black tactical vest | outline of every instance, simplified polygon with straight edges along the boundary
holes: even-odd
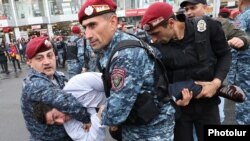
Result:
[[[67,44],[67,48],[65,49],[67,49],[67,53],[66,54],[67,60],[75,60],[73,59],[78,60],[77,53],[78,55],[77,41],[81,38],[77,38],[73,41],[69,41]]]
[[[190,67],[187,71],[191,77],[191,78],[196,80],[211,81],[214,77],[215,71],[215,67],[217,60],[215,56],[214,52],[211,46],[210,33],[209,27],[208,23],[209,24],[208,20],[213,20],[209,17],[205,16],[201,17],[194,17],[192,20],[194,26],[195,38],[195,50],[198,55],[198,59],[199,63],[193,67]]]

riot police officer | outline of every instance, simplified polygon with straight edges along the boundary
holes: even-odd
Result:
[[[62,125],[48,125],[39,123],[34,119],[33,114],[33,110],[32,105],[36,104],[37,101],[43,102],[57,108],[75,118],[80,121],[85,122],[89,122],[89,115],[86,110],[76,99],[76,98],[62,90],[67,80],[62,72],[56,71],[56,59],[53,48],[51,42],[47,40],[47,37],[36,37],[31,40],[27,45],[26,52],[27,60],[27,64],[31,67],[27,77],[23,80],[23,84],[21,102],[21,107],[25,122],[27,128],[30,133],[30,140],[58,140],[69,141],[71,140],[67,133]]]
[[[152,117],[152,118],[143,124],[136,122],[127,125],[127,121],[134,117],[130,117],[130,113],[138,98],[139,97],[150,97],[155,93],[156,89],[155,82],[156,84],[156,76],[154,73],[155,64],[154,59],[150,58],[145,50],[136,46],[130,48],[126,48],[115,53],[110,62],[110,68],[106,68],[107,67],[107,63],[111,56],[112,50],[119,48],[115,45],[125,40],[140,41],[136,37],[117,30],[118,19],[115,13],[117,5],[111,0],[97,0],[93,1],[86,1],[82,6],[78,14],[79,21],[85,29],[85,35],[91,46],[98,54],[100,68],[104,68],[108,69],[110,75],[111,89],[109,90],[110,94],[102,114],[102,124],[114,126],[122,125],[122,140],[127,141],[147,140],[154,141],[162,140],[167,141],[172,141],[173,139],[174,116],[175,110],[169,101],[164,104],[161,108],[156,111],[149,109],[145,112],[140,114],[160,111]],[[188,97],[182,101],[186,104],[190,101],[191,96],[187,89],[184,95]],[[159,102],[156,97],[152,97],[151,102],[153,109]],[[157,51],[154,49],[154,55],[157,55]]]

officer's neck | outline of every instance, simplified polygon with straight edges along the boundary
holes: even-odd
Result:
[[[177,26],[175,34],[175,36],[174,40],[180,40],[184,38],[185,30],[185,23],[183,22],[176,22],[176,26]]]
[[[54,75],[47,75],[47,78],[51,80],[54,80],[54,78],[55,80]]]

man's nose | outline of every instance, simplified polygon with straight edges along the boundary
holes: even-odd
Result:
[[[44,57],[43,64],[49,64],[50,63],[50,59],[48,57]]]
[[[85,37],[86,39],[90,39],[92,36],[92,35],[91,31],[87,28],[86,27],[85,33]]]
[[[191,10],[187,10],[185,13],[185,14],[187,17],[191,17],[192,15],[192,11]]]

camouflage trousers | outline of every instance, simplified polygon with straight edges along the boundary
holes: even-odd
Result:
[[[174,139],[174,121],[165,121],[157,125],[153,126],[149,128],[147,127],[142,127],[144,126],[138,127],[138,126],[134,128],[137,128],[138,132],[140,132],[140,134],[132,133],[130,131],[126,130],[128,128],[123,128],[122,133],[122,140],[125,141],[173,141]]]
[[[237,51],[232,51],[232,55],[233,59],[232,60],[232,64],[229,72],[227,76],[227,80],[229,84],[234,84],[241,87],[246,94],[247,99],[245,102],[241,103],[236,103],[235,113],[236,115],[236,119],[237,123],[241,125],[250,124],[250,62],[250,51],[249,49],[244,52],[244,53]]]
[[[69,79],[76,75],[81,73],[81,69],[78,61],[76,60],[69,60],[65,61],[67,62],[67,71],[68,77]]]

